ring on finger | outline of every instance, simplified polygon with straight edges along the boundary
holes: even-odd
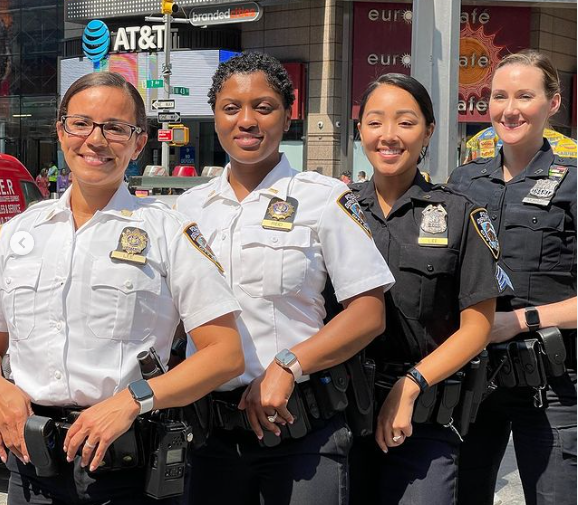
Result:
[[[275,413],[273,415],[269,415],[267,416],[267,420],[271,423],[275,423],[278,417],[278,413],[276,410]]]
[[[86,440],[84,445],[90,449],[95,449],[97,444],[93,444],[91,443],[87,440]]]
[[[400,441],[403,437],[403,435],[396,435],[398,436],[393,436],[392,439],[395,443],[396,442]]]

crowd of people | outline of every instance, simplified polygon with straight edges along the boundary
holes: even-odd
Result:
[[[53,193],[58,199],[62,196],[72,182],[70,173],[65,167],[59,170],[54,162],[50,162],[46,167],[41,169],[35,179],[35,181],[43,197],[48,199]]]
[[[56,131],[73,181],[59,200],[39,203],[3,226],[0,239],[0,355],[10,358],[10,375],[0,379],[0,457],[10,469],[9,500],[10,505],[104,504],[281,505],[393,504],[492,505],[498,468],[511,432],[528,505],[576,504],[576,161],[555,157],[541,132],[562,101],[557,72],[548,59],[534,50],[505,57],[494,73],[489,105],[493,126],[504,144],[496,159],[475,161],[454,170],[447,184],[432,184],[419,171],[437,124],[428,90],[412,77],[389,73],[370,83],[360,103],[359,136],[374,176],[359,172],[357,183],[293,169],[279,146],[290,126],[293,86],[283,65],[267,54],[244,53],[219,64],[208,96],[219,141],[231,161],[220,176],[181,195],[172,211],[159,202],[131,196],[122,180],[127,166],[138,157],[148,139],[145,107],[139,92],[116,73],[89,73],[73,83],[61,101]],[[140,429],[161,412],[194,426],[185,469],[182,449],[158,455],[159,433]],[[39,449],[25,434],[36,415],[56,421],[51,450],[55,471],[49,475],[39,471]],[[154,347],[163,369],[179,339],[179,321],[187,343],[183,360],[159,376],[144,376],[138,356]],[[170,460],[176,471],[165,476],[184,480],[183,488],[158,500],[150,498],[151,470]],[[127,445],[127,435],[136,448],[119,467],[109,464]],[[178,415],[185,406],[200,423]],[[198,437],[198,424],[211,429]]]

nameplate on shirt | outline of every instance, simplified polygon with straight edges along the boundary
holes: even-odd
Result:
[[[295,198],[289,197],[285,200],[275,197],[271,199],[271,200],[267,208],[262,224],[263,228],[268,229],[286,231],[290,231],[292,230],[298,204],[298,202]]]
[[[147,261],[146,257],[140,254],[148,246],[148,235],[143,229],[127,227],[122,230],[117,249],[110,253],[110,258],[117,260],[136,264],[140,265],[144,265]]]
[[[548,206],[554,196],[557,189],[568,171],[567,167],[555,165],[550,167],[547,180],[546,178],[538,179],[526,197],[522,201],[524,203],[542,206]]]
[[[420,234],[418,238],[418,243],[420,246],[435,247],[447,247],[448,243],[447,218],[447,212],[442,204],[429,204],[422,212],[422,220],[420,226]]]

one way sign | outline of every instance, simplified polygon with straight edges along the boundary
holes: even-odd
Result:
[[[171,99],[159,100],[160,99],[155,99],[151,101],[151,108],[155,110],[164,109],[174,109],[175,107],[175,100]]]

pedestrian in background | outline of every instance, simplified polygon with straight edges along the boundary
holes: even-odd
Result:
[[[233,503],[241,505],[335,505],[348,503],[347,459],[352,436],[342,411],[325,418],[312,409],[322,399],[312,393],[310,374],[339,365],[368,344],[384,328],[384,291],[394,282],[391,273],[377,249],[353,195],[343,183],[314,172],[296,172],[279,149],[283,134],[289,130],[294,91],[286,69],[274,58],[265,54],[245,53],[218,65],[208,99],[215,115],[215,127],[220,143],[231,159],[221,176],[204,185],[189,190],[177,200],[177,209],[196,219],[221,261],[227,278],[243,310],[239,322],[246,362],[246,372],[214,393],[214,406],[220,414],[207,446],[193,453],[189,504],[206,505]],[[346,309],[324,327],[324,299],[322,295],[328,276],[333,284],[337,298]],[[324,381],[328,392],[335,386]]]
[[[50,196],[48,176],[46,168],[43,168],[37,176],[35,181],[41,193],[44,198],[48,198]]]
[[[73,83],[62,99],[56,126],[61,149],[76,180],[60,199],[41,202],[4,224],[0,238],[0,356],[4,356],[9,345],[13,384],[0,377],[0,456],[10,471],[8,502],[12,505],[37,505],[75,503],[128,505],[169,504],[171,499],[157,500],[144,496],[146,468],[138,447],[144,447],[147,464],[154,464],[150,452],[154,441],[133,426],[137,417],[153,410],[188,405],[243,371],[243,358],[234,316],[239,307],[219,269],[218,263],[191,221],[153,200],[133,197],[122,180],[128,161],[137,157],[148,141],[146,111],[140,93],[119,74],[103,72],[86,75]],[[46,440],[60,472],[54,477],[37,476],[29,455],[42,453],[42,448],[26,446],[23,435],[24,424],[34,414],[50,417],[60,425],[56,439]],[[136,355],[154,346],[162,362],[167,364],[174,332],[181,319],[198,352],[171,371],[148,380],[143,380]],[[130,431],[134,441],[116,446],[118,437]],[[107,471],[115,457],[118,471]]]
[[[504,58],[497,66],[492,80],[489,111],[493,126],[504,146],[494,159],[478,159],[453,171],[449,183],[486,207],[497,230],[502,251],[500,263],[515,287],[515,298],[499,298],[491,339],[494,344],[535,337],[538,329],[557,326],[561,331],[565,348],[567,373],[557,377],[549,376],[546,390],[527,387],[500,387],[482,404],[477,421],[466,439],[460,459],[459,500],[460,505],[492,505],[498,471],[511,433],[527,505],[576,505],[576,223],[576,159],[556,157],[543,133],[550,117],[559,110],[561,99],[558,74],[548,57],[536,51],[528,50]]]
[[[57,182],[57,192],[60,199],[61,195],[65,192],[69,185],[69,177],[66,169],[64,168],[62,169],[61,169],[58,175]]]
[[[366,171],[360,171],[358,172],[357,181],[358,183],[362,183],[367,181]]]
[[[411,76],[391,73],[384,75],[369,85],[361,101],[358,128],[363,149],[375,172],[369,183],[351,185],[367,220],[377,245],[395,276],[396,284],[386,294],[386,331],[369,345],[365,354],[376,362],[376,404],[380,408],[374,436],[355,440],[351,457],[351,504],[454,505],[458,472],[457,467],[460,439],[455,429],[434,417],[417,422],[412,418],[421,398],[433,388],[450,387],[444,381],[464,366],[486,346],[492,324],[496,296],[506,288],[498,284],[495,256],[499,247],[477,222],[482,219],[490,232],[491,226],[485,210],[477,207],[472,201],[442,186],[426,182],[418,169],[418,163],[424,158],[435,127],[432,102],[425,88]],[[433,411],[437,413],[444,411],[441,391]],[[446,415],[457,418],[459,405]]]
[[[57,181],[59,170],[55,162],[53,161],[48,164],[47,170],[49,185],[49,193],[57,193]]]

